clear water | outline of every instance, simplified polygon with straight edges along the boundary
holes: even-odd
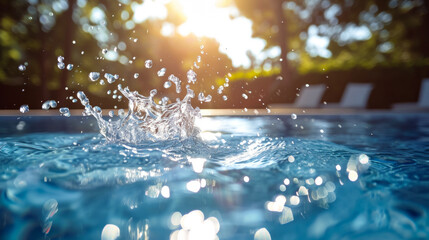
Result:
[[[429,239],[429,115],[390,115],[386,116],[355,115],[347,116],[300,116],[293,120],[291,116],[219,117],[204,118],[196,122],[201,129],[198,136],[153,141],[149,140],[133,144],[108,142],[98,131],[97,121],[89,117],[0,117],[0,239],[112,239],[118,234],[120,239],[236,239]]]

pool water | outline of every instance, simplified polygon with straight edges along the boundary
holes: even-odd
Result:
[[[429,239],[429,114],[404,114],[372,115],[366,114],[340,116],[299,116],[296,120],[288,116],[207,117],[196,122],[202,131],[198,137],[154,142],[148,141],[137,145],[106,142],[98,132],[95,120],[87,117],[0,117],[0,239],[234,239]]]

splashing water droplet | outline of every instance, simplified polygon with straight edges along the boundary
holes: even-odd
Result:
[[[58,62],[57,67],[62,70],[63,69],[65,68],[65,64],[62,62]]]
[[[195,83],[197,79],[197,75],[193,70],[189,70],[187,73],[188,84],[189,83],[195,84]]]
[[[282,76],[278,76],[276,79],[276,80],[281,81],[283,80],[283,77]]]
[[[102,49],[102,53],[105,54],[109,51],[106,49]]]
[[[50,101],[49,102],[49,107],[54,108],[58,107],[57,106],[57,102],[54,101],[56,100],[52,100]]]
[[[26,70],[26,66],[22,64],[20,66],[19,64],[18,70],[21,71],[25,71]]]
[[[176,92],[179,93],[181,92],[181,82],[179,78],[172,74],[168,77],[169,82],[170,81],[173,82],[176,86]]]
[[[222,97],[224,101],[227,101],[228,97],[225,95]]]
[[[166,72],[166,68],[161,68],[157,73],[158,76],[160,77],[164,76]]]
[[[96,72],[91,72],[89,75],[90,80],[94,82],[98,80],[100,76],[100,73]]]
[[[137,73],[136,74],[135,72],[134,77],[136,80],[139,76],[139,74]]]
[[[152,60],[146,60],[145,63],[145,67],[147,68],[151,68],[152,66]]]
[[[21,108],[19,109],[21,113],[25,113],[29,112],[29,106],[27,105],[23,105],[19,107]]]
[[[111,84],[115,82],[117,78],[116,79],[116,74],[115,76],[109,73],[105,73],[104,76],[110,85]]]
[[[156,89],[152,89],[150,92],[150,96],[153,97],[157,94],[157,90]]]
[[[73,64],[69,63],[68,65],[67,63],[67,70],[71,71],[72,69],[73,71]]]
[[[248,96],[244,93],[243,92],[242,97],[247,100],[248,98]]]
[[[197,62],[200,63],[201,61],[201,56],[197,56]]]
[[[165,82],[164,83],[164,88],[170,88],[172,84],[170,83],[172,82],[167,81]]]
[[[48,110],[50,107],[50,103],[49,105],[50,101],[50,100],[46,101],[42,104],[42,109],[44,110]]]
[[[111,109],[108,113],[109,117],[114,117],[114,111],[112,110]]]
[[[217,91],[218,94],[222,94],[224,89],[224,87],[222,86],[220,86]]]
[[[69,108],[65,107],[61,108],[60,107],[59,111],[61,114],[62,115],[66,117],[70,117],[71,116]]]
[[[292,115],[291,113],[291,119],[295,120],[296,118],[297,120],[297,115],[293,113]]]
[[[64,57],[62,56],[58,56],[57,60],[59,63],[64,61]]]

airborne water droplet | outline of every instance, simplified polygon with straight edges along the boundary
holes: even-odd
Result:
[[[152,60],[146,60],[145,63],[145,67],[147,68],[151,68],[152,66]]]
[[[104,76],[108,82],[108,83],[112,84],[110,83],[114,83],[117,78],[116,79],[116,74],[115,76],[109,73],[105,73]]]
[[[135,72],[134,77],[136,80],[139,76],[139,74],[137,73],[136,74]]]
[[[248,96],[244,93],[243,92],[242,97],[247,100],[248,98]]]
[[[195,83],[197,79],[197,77],[196,79],[197,75],[193,70],[189,70],[187,73],[188,84],[189,83],[195,84]]]
[[[172,84],[170,83],[172,82],[167,81],[165,82],[164,83],[164,88],[170,88]]]
[[[29,106],[27,105],[22,105],[20,108],[20,112],[23,113],[25,113],[29,111]]]
[[[292,115],[291,113],[291,117],[293,120],[297,119],[297,115],[293,113]]]
[[[100,73],[96,72],[91,72],[89,75],[90,80],[94,82],[98,80],[100,76]]]
[[[72,70],[74,65],[72,64],[68,64],[67,66],[67,70],[71,71]]]
[[[64,57],[62,56],[60,56],[57,58],[58,62],[63,62],[64,61]]]
[[[166,68],[161,68],[157,73],[158,76],[160,77],[164,76],[166,72]]]
[[[228,99],[226,95],[225,95],[222,97],[225,102],[227,99]]]
[[[62,115],[66,117],[70,117],[71,115],[69,109],[66,107],[62,107],[64,108],[60,108],[59,111]]]
[[[65,64],[62,62],[58,62],[57,66],[58,66],[59,69],[64,69],[65,68]]]
[[[22,64],[20,66],[19,64],[18,70],[21,71],[25,71],[26,70],[26,66]]]

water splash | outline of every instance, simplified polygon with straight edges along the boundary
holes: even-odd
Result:
[[[168,104],[168,99],[164,97],[159,105],[154,101],[154,97],[157,93],[156,89],[151,90],[150,95],[147,97],[140,94],[136,91],[130,91],[128,87],[123,88],[119,83],[118,89],[129,101],[129,108],[127,113],[119,114],[120,119],[107,121],[102,118],[102,111],[100,107],[96,106],[91,106],[89,100],[83,92],[79,91],[77,95],[85,109],[84,115],[93,115],[96,119],[101,133],[108,141],[132,143],[134,144],[149,140],[154,141],[158,140],[179,139],[195,136],[198,132],[195,126],[195,119],[200,117],[200,111],[198,107],[194,109],[191,104],[191,100],[195,95],[192,89],[187,85],[187,94],[182,100],[178,99],[176,102]]]

